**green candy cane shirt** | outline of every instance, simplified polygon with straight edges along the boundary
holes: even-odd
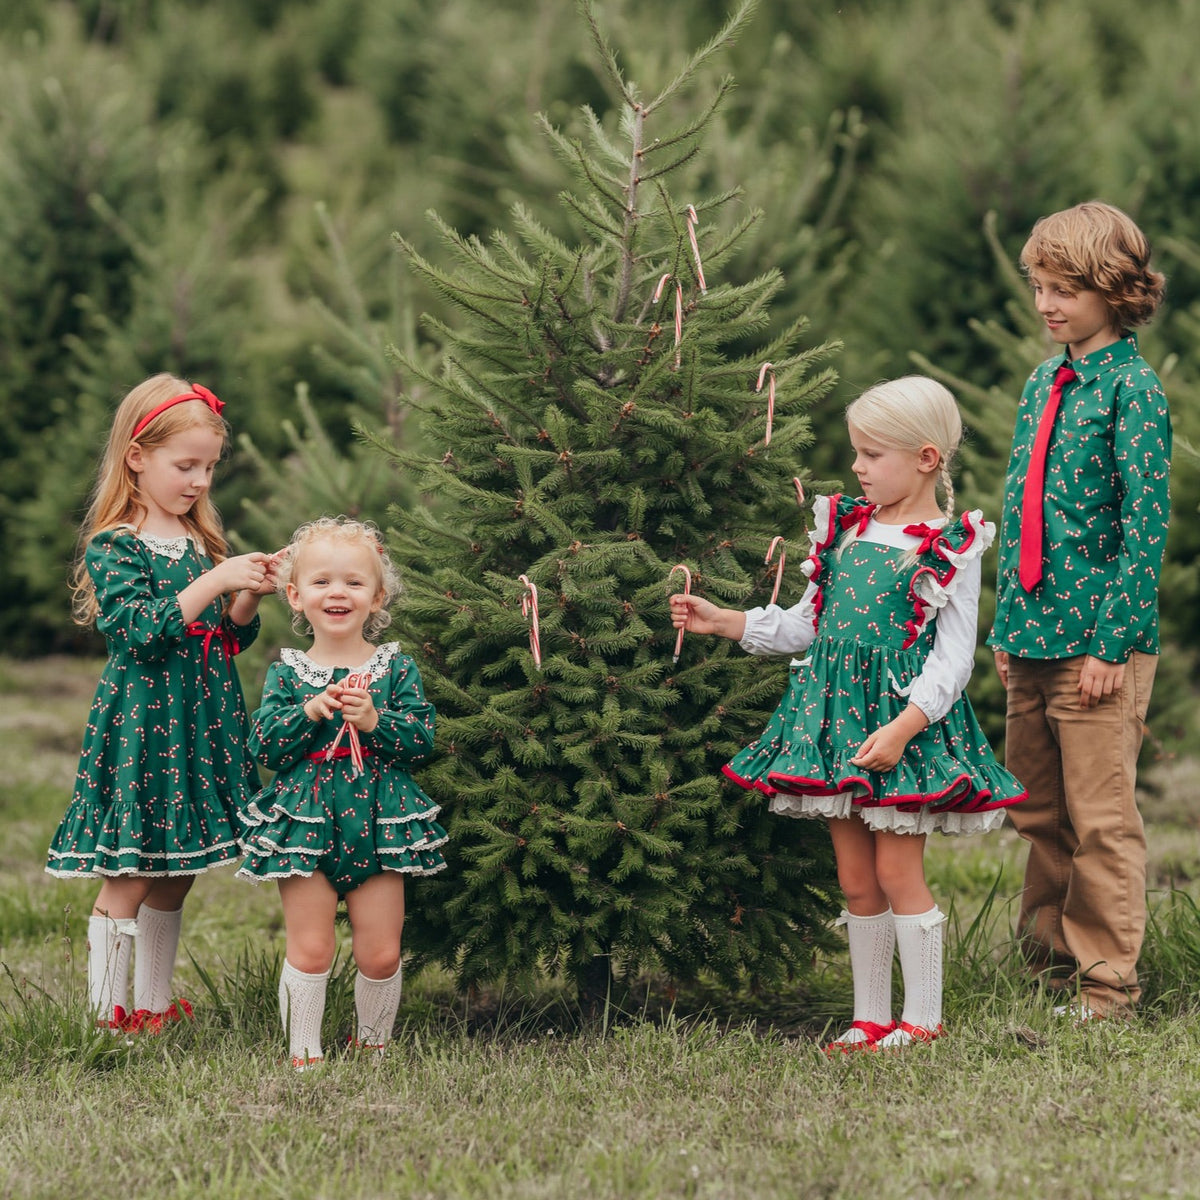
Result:
[[[1136,337],[1131,334],[1076,361],[1062,355],[1040,364],[1027,382],[1019,404],[1007,477],[1000,538],[996,614],[988,645],[1030,659],[1057,659],[1086,654],[1113,663],[1124,663],[1132,651],[1158,654],[1158,588],[1170,510],[1168,482],[1172,437],[1168,403],[1159,378],[1139,353]],[[1049,443],[1045,476],[1043,578],[1031,593],[1023,590],[1018,578],[1022,497],[1036,430],[1059,365],[1072,365],[1078,378],[1066,385]]]

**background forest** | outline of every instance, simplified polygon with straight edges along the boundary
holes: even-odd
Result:
[[[420,398],[424,385],[386,347],[434,369],[441,342],[420,313],[448,319],[450,305],[409,270],[389,238],[394,230],[435,265],[448,253],[427,209],[464,235],[505,228],[518,201],[553,227],[564,176],[534,118],[570,129],[586,103],[606,122],[615,114],[574,5],[558,0],[9,0],[0,11],[0,624],[6,652],[27,656],[99,648],[70,622],[64,576],[74,548],[74,527],[112,405],[130,384],[160,368],[202,380],[224,397],[239,443],[216,494],[239,545],[280,545],[297,521],[320,510],[358,512],[387,523],[387,505],[414,497],[409,477],[353,434],[356,421],[399,446],[442,453],[437,424],[421,425],[399,397]],[[695,197],[741,189],[714,219],[730,226],[761,209],[726,279],[737,283],[777,267],[786,281],[770,307],[772,332],[807,316],[806,345],[839,340],[838,385],[809,411],[815,439],[802,465],[816,479],[846,473],[843,403],[873,380],[919,368],[945,374],[971,417],[958,494],[995,514],[1015,399],[1028,369],[1048,352],[1011,262],[1039,214],[1096,195],[1129,209],[1148,232],[1170,280],[1169,306],[1142,338],[1143,351],[1165,378],[1180,438],[1173,479],[1175,513],[1164,586],[1165,654],[1151,724],[1158,751],[1194,742],[1190,679],[1200,635],[1196,526],[1200,473],[1185,444],[1200,442],[1200,145],[1194,136],[1196,81],[1187,30],[1200,14],[1194,0],[1147,0],[1134,23],[1119,0],[1063,0],[1050,5],[1001,0],[760,0],[754,20],[712,73],[733,72],[737,85],[686,172]],[[720,0],[687,0],[651,7],[610,0],[596,8],[632,79],[662,77],[725,18]],[[971,689],[993,735],[1000,732],[998,687],[981,669]]]

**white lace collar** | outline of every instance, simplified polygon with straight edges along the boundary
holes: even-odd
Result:
[[[280,655],[281,661],[295,672],[302,681],[313,686],[323,687],[328,684],[335,670],[340,669],[315,663],[302,651],[288,647],[281,650]],[[390,642],[378,647],[367,662],[350,670],[358,673],[367,672],[374,678],[379,676],[399,651],[399,642]]]
[[[151,552],[175,561],[180,560],[186,552],[189,542],[195,542],[194,538],[189,532],[172,539],[162,538],[139,530],[131,524],[127,524],[120,527],[131,531]]]

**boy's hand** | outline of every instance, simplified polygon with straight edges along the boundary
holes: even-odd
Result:
[[[1007,690],[1008,686],[1009,664],[1009,656],[1008,652],[997,649],[994,653],[995,664],[998,676],[1003,687]]]
[[[350,724],[356,726],[360,732],[371,733],[379,724],[379,717],[369,690],[364,687],[350,687],[342,689],[341,698],[341,706],[344,720]]]
[[[303,709],[307,717],[314,722],[325,719],[331,719],[335,713],[342,709],[341,696],[343,690],[340,684],[330,682],[324,692],[318,693],[305,702]]]
[[[1104,697],[1118,693],[1122,688],[1125,663],[1112,663],[1087,655],[1084,659],[1078,686],[1080,694],[1080,709],[1088,709],[1094,707],[1102,701]]]

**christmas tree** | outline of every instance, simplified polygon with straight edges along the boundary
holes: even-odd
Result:
[[[588,4],[581,7],[615,101],[614,132],[588,108],[578,137],[541,124],[577,180],[561,197],[575,240],[561,238],[523,206],[487,243],[440,225],[454,268],[438,267],[397,234],[410,265],[458,314],[453,323],[427,319],[445,351],[440,373],[415,362],[432,459],[379,437],[379,445],[417,479],[429,505],[394,509],[396,550],[407,571],[398,617],[403,645],[417,656],[427,692],[438,708],[439,757],[422,776],[450,832],[449,871],[418,884],[407,949],[452,967],[463,985],[541,970],[567,974],[591,996],[647,967],[684,981],[707,969],[724,982],[776,982],[806,965],[831,913],[832,862],[822,826],[772,817],[763,798],[722,782],[720,766],[758,734],[783,691],[786,664],[751,659],[725,640],[688,636],[678,654],[666,600],[690,572],[692,587],[721,603],[746,606],[769,601],[776,570],[764,562],[777,535],[791,539],[782,602],[795,603],[805,581],[796,567],[807,549],[795,480],[810,435],[805,409],[833,385],[828,345],[805,346],[802,321],[768,338],[769,306],[783,279],[769,264],[742,286],[721,283],[721,274],[756,215],[723,225],[733,192],[705,199],[673,196],[668,185],[702,178],[705,130],[733,84],[721,79],[696,104],[710,60],[736,35],[753,6],[746,2],[660,93],[648,100],[625,77]]]

